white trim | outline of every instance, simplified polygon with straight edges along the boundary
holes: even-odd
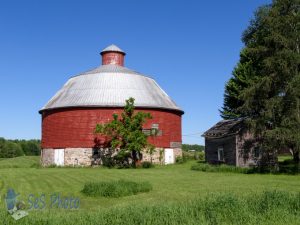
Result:
[[[173,164],[175,161],[174,154],[174,150],[170,148],[166,148],[164,151],[165,161],[166,166],[168,164]]]
[[[54,149],[54,164],[60,166],[64,166],[64,149]]]
[[[218,160],[220,161],[224,161],[224,150],[222,146],[221,146],[219,147],[218,148]],[[220,153],[222,150],[222,160],[221,158],[221,154]]]

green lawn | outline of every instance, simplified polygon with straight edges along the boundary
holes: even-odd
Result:
[[[287,154],[283,155],[279,155],[278,157],[278,161],[281,162],[282,162],[286,160],[292,160],[293,158],[291,154]]]
[[[29,168],[38,164],[39,164],[39,157],[37,156],[21,156],[23,157],[9,158],[0,158],[0,169],[5,168]]]
[[[164,166],[159,166],[149,169],[118,169],[96,168],[30,168],[40,161],[38,157],[20,157],[20,158],[0,160],[0,182],[1,204],[0,208],[1,212],[0,217],[5,217],[5,220],[13,224],[14,221],[5,213],[5,203],[3,199],[5,192],[8,188],[13,188],[20,194],[20,198],[27,202],[28,195],[32,194],[38,197],[44,193],[46,196],[46,210],[36,210],[30,211],[28,218],[33,217],[37,218],[62,217],[68,212],[73,215],[93,212],[97,213],[106,212],[111,209],[118,210],[135,206],[159,206],[171,204],[180,204],[191,201],[198,198],[204,198],[209,195],[222,193],[229,194],[242,198],[253,195],[272,190],[282,191],[295,194],[300,192],[300,176],[284,175],[272,175],[225,173],[212,173],[193,171],[189,168],[196,162],[190,162],[183,164]],[[119,180],[120,179],[150,182],[153,187],[152,191],[131,196],[119,198],[91,197],[87,197],[80,192],[86,182]],[[80,209],[76,211],[72,210],[52,209],[49,210],[50,200],[50,196],[54,193],[60,193],[61,196],[72,196],[80,198]],[[93,224],[86,221],[78,224]],[[4,168],[7,167],[16,167],[18,166],[24,168]],[[27,221],[27,217],[21,220]],[[293,224],[300,224],[298,221]]]

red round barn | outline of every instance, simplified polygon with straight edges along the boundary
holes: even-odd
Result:
[[[43,165],[49,165],[53,164],[62,165],[90,165],[94,163],[99,153],[99,147],[102,151],[106,151],[106,141],[104,137],[94,134],[94,130],[97,123],[103,124],[112,120],[112,115],[116,113],[119,114],[124,110],[125,101],[131,97],[135,99],[136,111],[150,112],[152,116],[144,126],[144,132],[147,133],[154,129],[158,130],[157,135],[148,137],[149,142],[153,144],[157,150],[154,155],[151,156],[153,161],[159,163],[173,163],[176,156],[181,154],[181,144],[182,140],[181,129],[181,117],[184,113],[175,103],[159,86],[154,79],[137,72],[124,67],[124,61],[125,53],[115,45],[111,45],[101,52],[102,58],[102,65],[97,68],[72,77],[67,82],[49,101],[40,111],[42,118],[42,161]],[[143,160],[150,160],[150,156],[145,151],[143,154]]]

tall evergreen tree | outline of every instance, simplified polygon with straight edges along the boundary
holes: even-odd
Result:
[[[261,59],[259,55],[253,54],[252,49],[255,45],[251,37],[256,35],[257,31],[263,29],[263,22],[268,13],[270,9],[269,5],[260,7],[255,14],[255,18],[251,21],[250,25],[244,33],[242,40],[245,45],[244,49],[240,52],[240,59],[237,65],[234,69],[232,73],[233,77],[229,79],[225,86],[224,103],[222,109],[220,112],[222,118],[227,119],[232,119],[241,117],[245,116],[243,112],[239,108],[245,103],[241,96],[241,92],[247,88],[252,86],[252,83],[255,83],[259,76],[259,69],[261,66]]]
[[[293,153],[295,162],[299,162],[300,138],[300,76],[299,72],[300,64],[299,44],[300,30],[300,0],[274,0],[271,6],[260,8],[255,18],[243,35],[243,41],[245,44],[245,48],[242,53],[247,55],[245,62],[241,60],[237,67],[239,70],[238,76],[233,77],[234,85],[229,82],[230,87],[226,87],[225,98],[222,116],[226,116],[230,112],[234,112],[238,116],[242,116],[247,117],[250,126],[254,132],[256,139],[266,151],[276,151],[282,148],[289,148]],[[232,95],[231,86],[238,85],[240,81],[244,78],[241,74],[240,69],[248,66],[245,74],[247,80],[241,88],[236,91],[235,95]],[[234,103],[228,104],[226,98],[231,99]]]

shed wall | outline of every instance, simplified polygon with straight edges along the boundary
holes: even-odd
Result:
[[[223,147],[224,155],[224,163],[231,165],[236,165],[236,138],[234,135],[232,136],[221,138],[205,138],[205,157],[207,162],[210,163],[214,164],[219,163],[218,160],[218,147]]]
[[[254,155],[254,147],[252,146],[250,150],[246,151],[244,146],[245,142],[253,139],[253,136],[249,131],[245,130],[238,135],[237,136],[237,150],[238,159],[237,166],[243,167],[247,167],[256,165],[259,159],[255,158]]]

